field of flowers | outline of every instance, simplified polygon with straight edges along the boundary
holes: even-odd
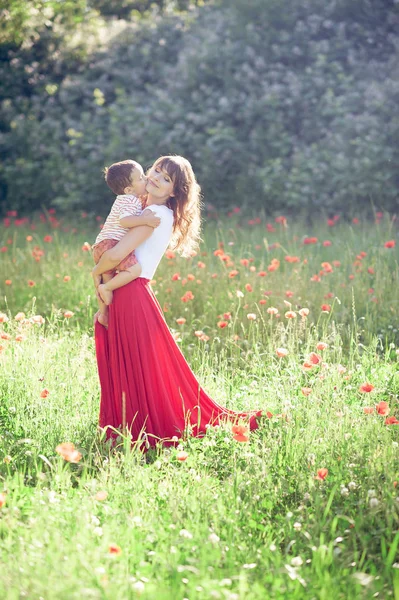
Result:
[[[398,228],[394,217],[377,213],[373,222],[360,217],[344,223],[338,216],[311,225],[282,217],[245,219],[238,208],[221,217],[208,210],[203,242],[197,255],[184,260],[168,250],[152,284],[174,336],[205,389],[220,403],[233,409],[263,408],[259,429],[250,433],[245,426],[210,427],[202,440],[182,434],[177,448],[158,448],[143,455],[123,431],[117,448],[110,448],[98,427],[99,387],[95,361],[92,322],[96,306],[90,275],[92,260],[90,249],[103,218],[83,213],[71,224],[51,210],[28,220],[10,211],[0,229],[0,599],[95,599],[136,598],[168,600],[219,599],[223,600],[399,598],[399,301]]]

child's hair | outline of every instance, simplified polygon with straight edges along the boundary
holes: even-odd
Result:
[[[173,191],[174,195],[170,197],[166,204],[174,212],[174,221],[172,238],[169,246],[183,256],[190,256],[197,247],[200,240],[200,235],[201,221],[200,217],[201,201],[201,189],[197,181],[190,162],[182,156],[162,156],[156,160],[153,166],[166,170],[172,179],[174,186]]]
[[[131,178],[137,163],[132,160],[125,160],[104,168],[104,174],[105,180],[109,188],[117,195],[123,195],[126,187],[130,187],[132,184]]]

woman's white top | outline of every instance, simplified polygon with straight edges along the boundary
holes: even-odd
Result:
[[[93,247],[100,243],[101,241],[110,239],[120,241],[125,234],[130,230],[119,225],[119,220],[125,217],[132,216],[137,216],[141,214],[143,210],[143,206],[139,198],[133,195],[118,195],[105,222],[101,231],[98,235],[93,246]]]
[[[174,220],[173,211],[165,205],[154,205],[156,204],[145,207],[150,210],[161,219],[160,224],[155,228],[150,236],[140,245],[136,248],[135,253],[137,259],[141,266],[142,270],[140,277],[152,280],[161,259],[169,245],[172,233]]]

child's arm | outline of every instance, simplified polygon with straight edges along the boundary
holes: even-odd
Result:
[[[119,223],[121,227],[128,228],[132,228],[137,227],[141,225],[147,225],[155,229],[160,223],[160,218],[155,215],[151,210],[145,210],[142,214],[138,216],[134,216],[130,215],[129,216],[125,216],[119,219]]]

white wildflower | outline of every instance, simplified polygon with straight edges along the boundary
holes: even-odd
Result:
[[[302,566],[303,562],[303,559],[299,556],[295,557],[294,556],[291,560],[291,565],[294,567],[298,567]]]
[[[219,536],[217,534],[213,533],[211,533],[208,538],[209,541],[213,544],[217,544],[220,540]]]
[[[180,536],[186,539],[192,539],[193,537],[193,536],[189,531],[185,529],[181,529],[179,533]]]

